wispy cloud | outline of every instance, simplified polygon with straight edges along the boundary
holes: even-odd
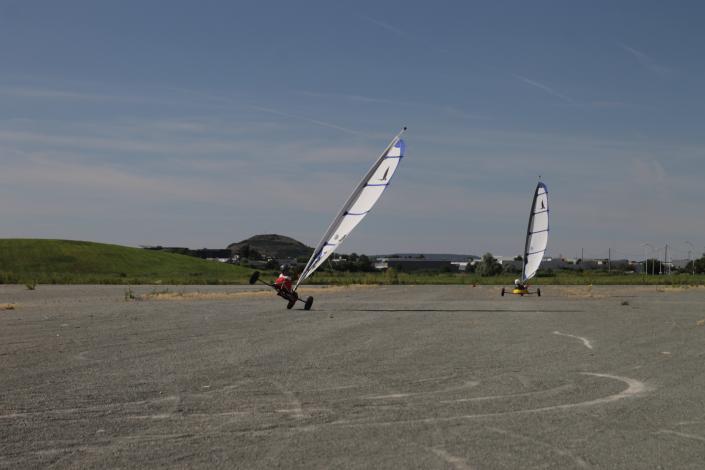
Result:
[[[351,129],[332,123],[297,115],[292,114],[275,109],[254,105],[248,105],[246,107],[259,111],[292,119],[311,123],[320,126],[337,130],[351,134],[358,135],[363,135],[364,133],[360,131]]]
[[[625,102],[617,100],[597,100],[590,102],[590,105],[595,108],[612,109],[619,108],[623,108],[629,106]]]
[[[386,22],[369,17],[370,16],[361,15],[360,17],[364,20],[368,22],[376,25],[382,28],[399,36],[404,38],[409,37],[404,31],[397,27]]]
[[[57,135],[31,131],[21,131],[9,130],[0,132],[0,144],[11,142],[67,148],[79,148],[106,151],[176,154],[196,154],[205,152],[212,153],[231,153],[239,148],[238,142],[212,139],[198,141],[194,140],[183,142],[112,137],[100,137],[81,135]]]
[[[617,45],[633,57],[642,67],[658,75],[663,76],[671,75],[674,71],[673,69],[659,64],[651,57],[645,53],[618,41]]]
[[[355,102],[360,103],[389,105],[394,106],[412,107],[428,109],[466,119],[481,120],[491,119],[483,115],[468,113],[451,105],[437,105],[425,103],[403,100],[398,100],[343,93],[330,93],[307,91],[300,91],[299,94],[310,97],[319,98],[330,98]]]
[[[91,101],[144,101],[144,98],[97,93],[93,93],[80,91],[48,88],[22,87],[0,86],[0,95],[15,98],[19,98],[51,100]]]
[[[371,103],[386,104],[406,106],[412,106],[416,104],[405,101],[399,101],[382,98],[371,97],[353,94],[339,93],[329,93],[309,91],[300,91],[299,94],[310,97],[321,98],[336,98],[365,103]]]
[[[559,92],[545,84],[539,82],[520,75],[514,74],[515,78],[529,85],[539,89],[550,95],[558,98],[566,102],[571,104],[575,104],[575,101],[571,98]]]

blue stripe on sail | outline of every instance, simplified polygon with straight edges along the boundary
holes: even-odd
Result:
[[[378,186],[386,186],[390,183],[378,184],[371,184],[369,183],[364,186],[367,186],[373,187]]]
[[[403,154],[398,156],[385,156],[384,159],[400,159],[404,158]]]
[[[533,231],[535,232],[530,232],[531,235],[538,233],[547,232],[550,230],[548,229],[543,229],[545,230]]]
[[[400,155],[404,155],[405,151],[405,144],[403,140],[401,139],[400,138],[394,146],[396,148],[400,149]]]
[[[544,213],[545,212],[549,212],[549,209],[546,209],[544,210],[533,212],[534,216],[536,214]]]
[[[367,211],[357,213],[351,212],[346,212],[345,215],[360,216],[367,214],[369,212],[370,212],[369,210]]]
[[[314,260],[311,264],[311,266],[315,265],[320,260],[324,253],[324,248],[327,246],[336,246],[336,244],[334,244],[326,242],[321,248],[321,249],[314,259]]]

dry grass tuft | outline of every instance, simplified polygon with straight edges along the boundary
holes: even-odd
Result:
[[[9,304],[0,304],[0,311],[9,310],[15,310],[16,308],[16,304],[11,304],[7,303]]]
[[[705,326],[705,319],[700,320],[696,321],[696,325],[699,326]]]

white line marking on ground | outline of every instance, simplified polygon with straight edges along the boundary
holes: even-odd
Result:
[[[343,420],[330,423],[332,425],[359,426],[386,426],[402,424],[421,423],[430,423],[445,422],[466,419],[476,419],[547,412],[590,407],[598,405],[610,403],[624,399],[634,397],[651,390],[645,383],[635,379],[607,374],[593,373],[581,373],[584,375],[607,378],[623,382],[629,386],[626,389],[619,393],[596,399],[575,403],[542,407],[538,408],[491,413],[453,416],[436,418],[427,418],[395,421],[377,422],[353,421]]]
[[[423,392],[403,393],[363,397],[370,400],[394,399],[403,398],[414,396],[420,396],[425,395],[445,393],[476,387],[481,382],[475,381],[468,381],[463,384],[439,390]]]
[[[594,348],[593,347],[590,341],[586,338],[570,334],[564,333],[562,333],[558,331],[554,331],[553,334],[563,336],[574,338],[580,340],[587,348],[592,350]]]
[[[464,459],[452,455],[445,450],[441,448],[430,448],[429,450],[441,458],[446,462],[458,470],[474,470]]]
[[[561,449],[551,444],[525,436],[521,434],[515,433],[503,429],[492,427],[488,428],[491,431],[505,435],[514,439],[519,439],[524,440],[532,444],[546,448],[559,455],[571,458],[579,468],[590,469],[590,465],[581,458],[566,450]]]
[[[693,440],[699,440],[697,441],[705,442],[705,437],[700,436],[698,435],[683,433],[675,431],[663,429],[659,430],[654,434],[668,434],[677,436]]]
[[[574,388],[572,384],[567,384],[549,389],[530,392],[503,395],[485,396],[442,401],[439,403],[457,403],[462,402],[485,401],[500,399],[521,397],[545,394],[549,394],[553,392]]]

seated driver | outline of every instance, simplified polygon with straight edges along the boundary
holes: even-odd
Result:
[[[525,290],[525,286],[521,283],[520,279],[515,279],[514,283],[515,285],[515,289],[524,290]]]
[[[292,282],[290,266],[287,264],[283,264],[281,267],[281,272],[279,276],[274,283],[274,286],[279,290],[283,290],[288,292],[292,292]]]

